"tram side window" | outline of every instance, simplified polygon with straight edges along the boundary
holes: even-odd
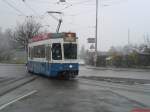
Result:
[[[62,56],[61,45],[60,43],[53,43],[52,46],[52,59],[55,60],[62,60]]]
[[[40,45],[38,46],[34,46],[34,57],[37,58],[45,58],[45,46],[44,45]]]

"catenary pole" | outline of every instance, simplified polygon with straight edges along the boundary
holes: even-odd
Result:
[[[95,66],[97,66],[97,61],[98,49],[97,45],[98,31],[98,10],[99,6],[98,8],[99,4],[98,6],[99,2],[100,1],[96,0],[96,19],[95,32]]]

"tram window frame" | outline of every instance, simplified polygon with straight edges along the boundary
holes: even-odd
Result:
[[[31,54],[31,57],[29,58],[33,59],[34,57],[34,50],[32,46],[30,50]]]
[[[32,47],[28,47],[28,58],[33,59],[33,48]]]
[[[32,48],[28,47],[28,57],[31,58],[31,49]]]
[[[52,53],[52,59],[55,60],[62,60],[62,48],[61,43],[53,43],[52,46],[52,51],[51,49]],[[57,49],[57,52],[56,51],[56,49],[54,53],[54,50],[54,44],[56,48],[56,44],[59,48],[59,51]],[[55,52],[56,54],[58,51],[59,53],[59,55],[60,57],[57,56],[56,58],[56,56],[57,54],[54,55]]]
[[[51,61],[51,47],[52,46],[48,45],[45,47],[46,51],[45,56],[46,54],[46,60]]]

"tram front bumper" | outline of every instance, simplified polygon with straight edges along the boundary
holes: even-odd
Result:
[[[64,63],[62,64],[58,63],[60,64],[56,63],[54,64],[52,64],[51,67],[52,73],[56,75],[65,74],[66,75],[67,74],[71,74],[75,76],[76,75],[78,75],[79,68],[79,64],[77,63]]]

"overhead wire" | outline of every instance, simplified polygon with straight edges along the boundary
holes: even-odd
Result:
[[[129,1],[127,0],[116,0],[118,1],[111,0],[106,0],[107,1],[103,1],[103,3],[100,5],[103,7],[111,6],[122,3],[122,2]],[[72,4],[62,9],[62,11],[74,6],[79,5],[81,5],[86,3],[90,0],[86,0],[86,1],[79,2],[74,4]],[[82,12],[79,13],[71,15],[67,15],[72,17],[74,16],[77,16],[81,14],[86,14],[88,13]],[[93,11],[85,11],[89,13],[88,14],[91,13],[93,13]],[[104,5],[104,2],[106,2],[108,3],[108,2],[109,1],[109,3],[110,4],[106,4],[106,3]],[[110,3],[111,1],[111,5]],[[95,13],[95,12],[94,11],[94,13]],[[72,23],[71,22],[71,24],[72,24]]]
[[[83,4],[88,2],[90,0],[87,0],[79,2],[72,4],[71,4],[60,10],[63,11],[71,7],[75,7],[74,6]]]
[[[26,16],[26,14],[17,8],[6,0],[1,0],[8,5],[10,7],[22,15]]]
[[[34,9],[30,7],[30,5],[25,2],[23,3],[37,16],[31,16],[33,17],[41,19],[44,19],[44,17],[46,13],[43,15],[41,15],[34,10]],[[43,22],[47,24],[48,25],[44,25],[42,26],[46,26],[50,27],[49,23],[46,21]],[[51,16],[54,18],[54,16],[52,14]],[[51,26],[51,28],[52,28],[52,27]]]
[[[102,7],[103,5],[105,7],[106,6],[110,6],[122,3],[122,2],[129,1],[127,0],[104,0],[101,2],[106,2],[108,3],[103,3]],[[90,1],[90,2],[94,2],[93,1],[87,0],[79,2],[72,4],[71,4],[60,10],[63,11],[71,7],[73,7],[77,5],[80,5],[85,4]],[[92,4],[92,6],[93,6],[93,5]]]
[[[102,6],[112,6],[120,4],[124,2],[127,2],[129,0],[107,0],[103,1],[107,3],[103,3],[104,5]]]
[[[106,7],[111,6],[122,3],[122,2],[129,1],[127,0],[105,0],[102,2],[111,2],[111,5],[110,3],[108,4],[103,4],[105,3],[101,4],[102,7]],[[85,11],[83,12],[77,13],[78,14],[68,15],[71,16],[77,16],[84,13],[84,14],[88,14],[84,12],[86,12],[92,13],[93,12]],[[81,3],[85,3],[87,1],[84,1],[74,4],[77,5]],[[67,7],[65,8],[69,8],[69,6]],[[71,7],[72,6],[70,6],[70,7]]]
[[[81,1],[73,4],[70,4],[64,8],[59,11],[63,11],[71,7],[77,6],[78,5],[82,5],[90,2],[94,2],[91,0],[83,0],[85,1]],[[6,5],[8,5],[16,11],[20,13],[20,14],[25,16],[28,17],[23,13],[25,12],[23,12],[10,3],[6,0],[1,0],[6,3],[8,4]],[[27,1],[22,0],[20,1],[24,1],[24,4],[36,15],[40,15],[27,3],[25,2]],[[114,2],[112,1],[114,0],[105,0],[102,2],[106,2],[110,4],[118,3],[119,1],[121,2],[123,1],[122,0],[117,0]],[[43,2],[47,3],[45,2],[50,3],[48,1],[44,1]],[[36,2],[33,0],[32,0],[32,2]],[[38,1],[38,2],[42,2],[43,1]],[[128,1],[127,0],[123,0],[124,1]],[[81,15],[79,14],[81,13],[77,14],[77,15]],[[107,5],[110,6],[112,5]]]
[[[28,1],[30,2],[38,4],[38,3],[43,4],[56,4],[58,2],[54,2],[42,1]]]
[[[28,3],[25,3],[27,2],[22,0],[23,2],[26,6],[27,7],[36,15],[39,15],[33,8],[32,9]]]

